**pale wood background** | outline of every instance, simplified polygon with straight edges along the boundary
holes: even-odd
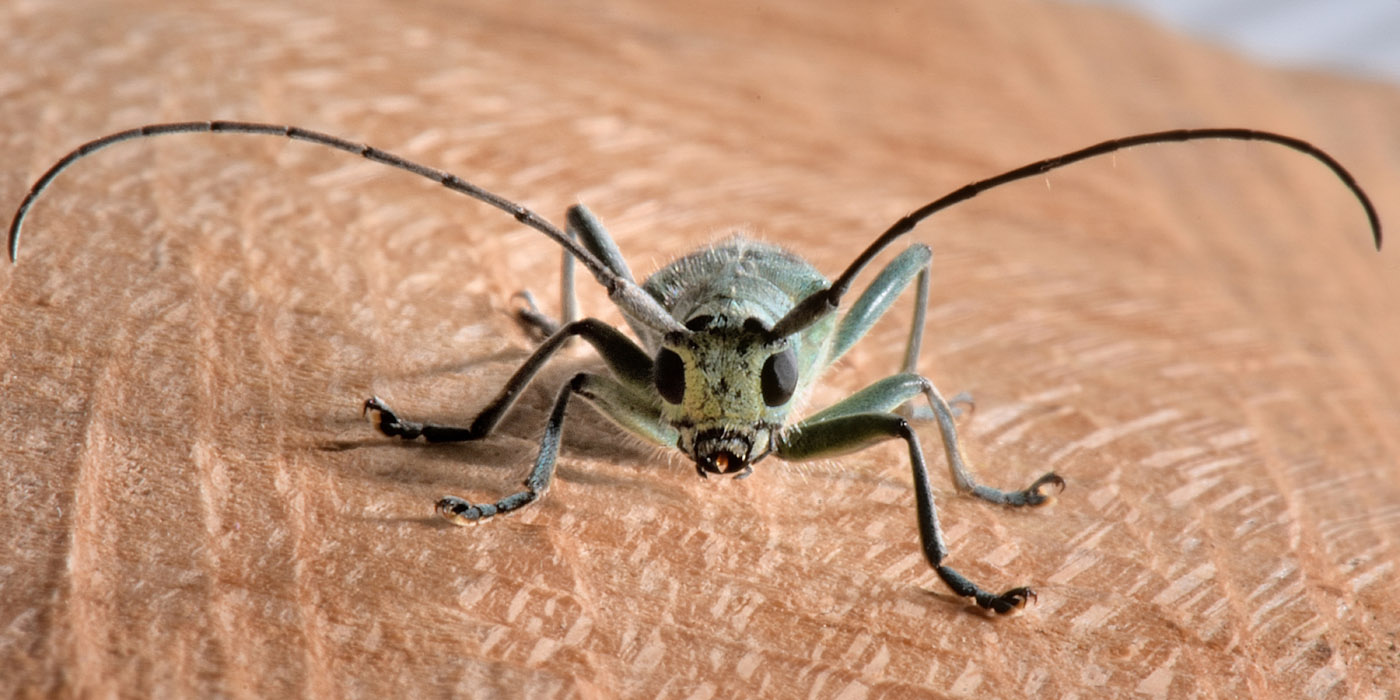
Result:
[[[550,368],[497,438],[464,447],[408,447],[375,438],[357,416],[360,399],[374,391],[410,415],[468,419],[529,348],[507,315],[509,294],[525,285],[553,299],[555,250],[488,207],[347,155],[264,138],[194,136],[113,148],[66,175],[31,218],[20,266],[1,271],[0,536],[0,695],[244,697],[526,696],[533,697],[1385,697],[1400,685],[1400,354],[1400,256],[1370,249],[1359,208],[1317,163],[1263,146],[1229,144],[1143,149],[1005,189],[931,220],[915,237],[935,246],[935,281],[923,367],[947,392],[974,391],[980,407],[962,426],[970,455],[989,482],[1017,486],[1054,467],[1070,484],[1053,506],[1019,513],[955,495],[940,466],[936,483],[957,566],[988,586],[1036,585],[1040,602],[1015,618],[990,619],[949,595],[918,556],[908,466],[896,445],[802,468],[768,462],[748,481],[699,480],[684,460],[634,447],[592,412],[579,410],[554,492],[523,515],[466,531],[439,525],[430,509],[440,494],[496,498],[522,477],[556,383],[593,359],[581,349]],[[872,10],[841,2],[711,3],[689,10],[644,3],[217,2],[180,10],[149,3],[18,1],[0,5],[0,201],[12,207],[43,168],[80,140],[149,121],[212,117],[285,121],[344,134],[460,173],[554,218],[582,199],[605,219],[639,273],[738,227],[794,248],[831,273],[897,216],[971,179],[1110,136],[1181,126],[1244,125],[1313,139],[1351,166],[1392,222],[1400,221],[1400,91],[1385,85],[1267,70],[1112,12],[1021,0],[899,3]],[[894,369],[908,302],[825,381],[819,406]],[[587,310],[616,320],[589,284]]]

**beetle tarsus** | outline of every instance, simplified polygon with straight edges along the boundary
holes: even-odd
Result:
[[[1023,491],[1015,495],[1024,498],[1024,503],[1012,503],[1012,505],[1025,505],[1034,506],[1044,504],[1049,498],[1044,491],[1045,486],[1056,486],[1056,493],[1061,493],[1065,488],[1065,480],[1054,472],[1048,472],[1039,478]]]
[[[977,597],[976,601],[979,606],[999,614],[1006,614],[1024,608],[1027,603],[1037,599],[1036,593],[1030,587],[1019,587],[1007,591],[997,596],[986,594]]]
[[[521,290],[511,297],[520,299],[523,303],[523,307],[515,309],[514,318],[523,329],[537,341],[541,342],[559,330],[561,325],[558,321],[541,311],[532,293],[527,290]]]
[[[492,504],[474,504],[463,499],[451,496],[445,496],[439,500],[436,506],[437,513],[446,520],[454,524],[462,526],[475,524],[496,514],[497,508]]]
[[[399,437],[406,440],[415,439],[423,433],[423,424],[401,421],[393,411],[380,399],[376,396],[372,396],[364,401],[362,408],[362,417],[366,417],[378,432],[390,437]]]
[[[1018,507],[1042,505],[1050,500],[1044,490],[1046,486],[1053,486],[1057,488],[1057,493],[1063,491],[1065,487],[1065,480],[1054,472],[1048,472],[1040,477],[1028,487],[1019,491],[1004,491],[995,488],[973,483],[971,490],[972,494],[986,501],[1002,505]]]
[[[934,567],[939,576],[957,595],[973,598],[979,607],[1000,614],[1006,614],[1025,607],[1028,602],[1036,600],[1036,593],[1030,587],[1019,587],[1008,590],[1000,594],[993,594],[982,589],[965,577],[947,566],[939,564]]]
[[[377,431],[389,437],[398,437],[405,440],[412,440],[421,436],[428,442],[459,442],[473,440],[482,437],[470,428],[464,428],[409,421],[401,419],[377,396],[372,396],[363,403],[362,415],[367,418]]]

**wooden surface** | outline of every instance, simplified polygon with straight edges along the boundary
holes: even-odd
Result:
[[[530,347],[508,316],[510,293],[526,286],[553,302],[556,250],[489,207],[344,154],[268,138],[183,136],[107,150],[64,175],[30,219],[20,265],[0,272],[0,460],[0,696],[248,697],[1386,697],[1400,686],[1400,311],[1400,255],[1372,250],[1357,205],[1317,163],[1261,145],[1225,144],[1144,148],[1004,189],[937,217],[912,237],[935,247],[935,282],[922,367],[946,392],[973,391],[978,410],[961,424],[969,455],[989,483],[1016,487],[1053,467],[1069,486],[1052,506],[1017,512],[956,495],[944,472],[931,425],[923,430],[955,565],[990,588],[1034,584],[1040,601],[1018,616],[993,620],[951,595],[919,557],[908,463],[896,445],[807,466],[765,462],[750,480],[698,479],[682,457],[638,448],[589,410],[571,422],[557,484],[541,506],[473,530],[440,525],[431,506],[443,493],[494,499],[523,477],[557,382],[595,359],[581,347],[549,368],[496,438],[462,447],[404,446],[374,437],[357,412],[372,392],[411,415],[458,421],[470,418]],[[714,3],[687,10],[647,3],[286,3],[248,0],[177,10],[154,3],[13,2],[0,5],[0,201],[12,207],[43,168],[81,140],[146,122],[210,117],[284,121],[346,135],[456,172],[554,218],[583,200],[607,222],[638,274],[739,227],[798,250],[831,275],[897,216],[967,181],[1100,139],[1153,129],[1229,125],[1276,129],[1315,141],[1351,166],[1400,233],[1400,92],[1389,86],[1268,70],[1108,11],[1017,0],[894,4],[875,12],[840,2]],[[909,300],[827,378],[813,405],[824,405],[896,368]],[[593,284],[584,285],[586,311],[616,321]]]

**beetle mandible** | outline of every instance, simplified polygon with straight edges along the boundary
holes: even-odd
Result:
[[[54,164],[35,182],[18,208],[9,229],[9,254],[16,261],[21,229],[29,208],[56,176],[79,159],[117,142],[173,133],[218,132],[283,136],[346,151],[429,179],[498,208],[563,246],[566,270],[579,260],[606,290],[637,336],[637,341],[595,318],[574,319],[572,274],[564,274],[563,317],[558,322],[538,312],[530,300],[520,319],[547,336],[488,405],[464,428],[404,420],[377,396],[364,400],[362,411],[384,436],[440,442],[479,440],[489,435],[548,359],[572,337],[581,337],[596,350],[611,373],[578,372],[558,391],[532,468],[522,490],[493,503],[474,504],[451,495],[438,501],[437,512],[452,523],[467,524],[521,508],[543,497],[553,479],[567,407],[573,395],[585,399],[622,428],[662,447],[674,447],[694,461],[698,475],[726,474],[745,478],[762,459],[809,460],[855,450],[883,440],[898,439],[906,442],[914,480],[918,528],[925,559],[954,592],[997,614],[1014,611],[1036,596],[1029,586],[991,593],[943,563],[948,558],[918,433],[899,411],[922,397],[938,427],[949,469],[957,489],[997,504],[1031,506],[1044,503],[1046,487],[1064,488],[1064,479],[1050,471],[1021,490],[1003,490],[977,483],[960,453],[952,408],[931,382],[915,371],[929,287],[930,248],[914,243],[888,263],[842,315],[837,314],[855,278],[878,254],[930,215],[992,188],[1096,156],[1139,145],[1212,139],[1264,141],[1299,151],[1327,165],[1365,209],[1377,250],[1383,241],[1377,212],[1351,174],[1333,157],[1306,141],[1272,132],[1238,128],[1179,129],[1113,139],[965,185],[901,218],[867,247],[831,282],[804,260],[775,246],[737,237],[679,258],[638,285],[609,234],[583,205],[569,208],[564,231],[522,206],[447,173],[365,145],[299,127],[244,122],[210,121],[155,124],[115,133],[84,143]],[[861,338],[911,284],[918,295],[903,370],[793,424],[788,411],[835,360]]]

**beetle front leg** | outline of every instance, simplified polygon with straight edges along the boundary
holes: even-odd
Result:
[[[371,397],[364,402],[362,412],[379,432],[387,436],[410,440],[421,436],[429,442],[460,442],[484,438],[491,432],[529,383],[553,354],[574,336],[581,336],[594,347],[611,370],[624,384],[644,392],[650,387],[652,360],[645,352],[618,330],[596,319],[589,318],[567,324],[544,341],[515,372],[495,398],[477,416],[469,427],[446,426],[403,420],[378,397]]]
[[[891,413],[857,413],[801,423],[782,434],[777,441],[776,452],[782,458],[795,461],[820,458],[851,451],[884,439],[896,438],[904,440],[908,446],[915,487],[918,527],[925,558],[942,580],[958,595],[973,598],[980,607],[1002,614],[1023,607],[1027,601],[1035,598],[1035,592],[1027,587],[1016,587],[999,594],[988,592],[943,563],[949,554],[943,539],[924,457],[916,434],[906,419]]]
[[[519,509],[534,502],[543,496],[551,484],[556,465],[564,418],[569,398],[575,389],[572,381],[559,391],[545,428],[534,467],[523,483],[524,489],[492,503],[476,504],[455,496],[445,496],[436,503],[436,510],[443,518],[458,525],[472,524],[491,517]]]

